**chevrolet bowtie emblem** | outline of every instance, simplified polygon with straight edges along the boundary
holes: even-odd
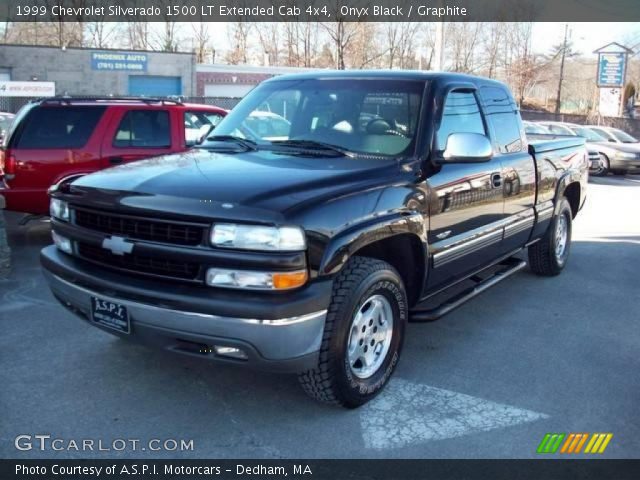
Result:
[[[115,255],[123,256],[124,254],[128,254],[132,253],[134,245],[133,243],[126,240],[125,238],[117,236],[112,236],[104,239],[102,243],[103,248],[111,251]]]

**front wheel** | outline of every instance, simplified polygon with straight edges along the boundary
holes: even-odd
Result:
[[[608,159],[605,155],[601,154],[600,155],[600,161],[598,167],[593,171],[590,174],[594,176],[603,177],[607,176],[609,172],[610,164]]]
[[[528,248],[529,265],[532,271],[539,275],[550,276],[554,276],[559,274],[565,266],[569,256],[571,240],[572,226],[572,211],[568,200],[563,196],[556,207],[556,213],[545,235],[537,242]]]
[[[315,368],[299,374],[299,380],[306,393],[315,399],[325,402],[355,408],[367,402],[377,395],[387,383],[397,364],[401,350],[408,317],[407,297],[401,277],[391,265],[383,261],[366,257],[353,257],[334,281],[332,299],[328,311],[318,364]]]

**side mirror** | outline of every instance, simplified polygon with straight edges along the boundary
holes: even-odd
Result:
[[[447,139],[446,147],[442,155],[442,161],[448,163],[469,163],[484,162],[490,160],[493,155],[493,151],[491,143],[485,135],[476,133],[466,133],[460,132],[450,134]]]

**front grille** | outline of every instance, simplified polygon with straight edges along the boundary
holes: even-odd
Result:
[[[149,275],[159,276],[181,280],[197,280],[199,275],[200,267],[197,263],[155,258],[133,254],[115,255],[109,251],[99,247],[80,242],[77,244],[77,251],[80,257],[99,264],[109,268],[121,269],[137,273]]]
[[[124,236],[130,238],[171,244],[195,246],[202,244],[205,226],[175,222],[146,219],[91,210],[77,209],[75,211],[75,224],[85,228],[109,234]]]

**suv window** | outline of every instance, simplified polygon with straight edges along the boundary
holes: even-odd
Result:
[[[169,119],[169,112],[165,110],[132,110],[127,112],[121,121],[115,136],[113,143],[113,147],[124,148],[129,147],[152,148],[170,147],[171,143],[171,139]]]
[[[452,91],[447,96],[445,102],[441,122],[436,137],[439,150],[445,150],[447,139],[451,133],[473,133],[486,134],[486,133],[478,103],[474,94],[470,92],[456,91]]]
[[[195,111],[185,111],[184,115],[185,137],[187,143],[198,141],[209,126],[215,127],[223,117],[221,114],[215,112]]]
[[[49,149],[62,148],[80,148],[85,145],[105,111],[105,107],[40,107],[32,110],[28,115],[15,143],[15,148],[36,149],[45,148]]]

